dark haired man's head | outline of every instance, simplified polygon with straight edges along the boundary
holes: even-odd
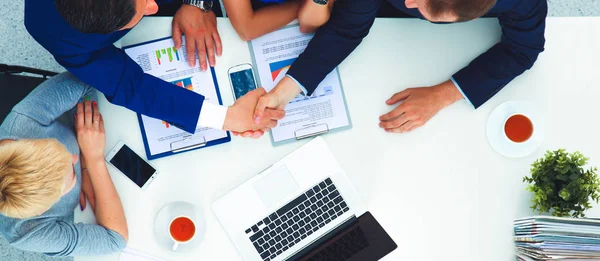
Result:
[[[405,4],[407,8],[418,8],[419,12],[428,20],[434,22],[459,22],[472,20],[484,15],[496,4],[496,0],[405,0]]]
[[[144,15],[150,15],[158,12],[158,7],[155,0],[55,0],[55,5],[58,11],[65,21],[76,29],[84,33],[91,33],[108,34],[120,30],[132,28],[141,20]]]

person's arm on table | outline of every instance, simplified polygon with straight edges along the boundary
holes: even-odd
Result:
[[[476,109],[492,97],[513,79],[532,67],[538,56],[544,49],[545,39],[544,35],[545,29],[545,21],[547,13],[547,2],[543,0],[533,0],[531,1],[521,1],[506,14],[499,16],[499,20],[503,34],[500,42],[478,57],[466,67],[455,74],[453,78],[460,86],[462,90]]]
[[[86,165],[84,156],[80,153],[79,160],[80,158],[81,174],[81,183],[80,200],[79,205],[80,203],[80,210],[83,211],[87,207],[86,198],[89,202],[93,212],[95,212],[95,193],[93,185]]]
[[[318,30],[306,49],[295,61],[288,72],[289,77],[284,77],[271,92],[261,98],[256,106],[255,121],[260,122],[265,108],[283,109],[301,90],[303,86],[307,91],[308,96],[312,94],[320,82],[354,50],[368,33],[375,19],[379,5],[379,0],[363,0],[359,1],[336,1],[336,5],[328,22]]]
[[[120,105],[139,113],[155,118],[167,121],[190,133],[194,133],[198,125],[201,110],[204,106],[204,96],[179,87],[143,72],[141,68],[120,49],[111,46],[93,54],[88,54],[59,59],[56,59],[71,72],[84,82],[97,87],[97,89],[105,94],[108,100],[115,104]],[[274,119],[278,119],[280,113],[270,112],[268,117],[258,124],[253,124],[251,115],[246,121],[232,123],[239,120],[238,114],[246,113],[241,110],[242,106],[231,106],[220,126],[206,126],[221,129],[235,131],[258,130],[267,128],[267,123]],[[240,129],[247,126],[252,129]]]
[[[297,18],[300,5],[300,0],[291,0],[281,4],[268,6],[258,9],[260,10],[253,11],[250,0],[222,0],[230,20],[234,28],[242,40],[249,41],[283,27],[292,21]]]
[[[186,52],[190,66],[195,66],[196,62],[196,49],[198,52],[198,56],[200,63],[200,68],[204,71],[208,69],[206,59],[208,54],[208,62],[211,67],[214,67],[216,63],[215,59],[215,55],[222,56],[222,43],[216,25],[216,17],[213,11],[205,12],[198,7],[185,4],[182,4],[174,16],[172,22],[172,38],[175,43],[175,48],[178,49],[182,46],[182,34],[185,35],[186,45]]]
[[[179,88],[170,83],[143,72],[139,65],[126,55],[124,51],[113,46],[109,46],[94,53],[87,53],[67,57],[55,56],[57,61],[82,81],[94,87],[104,94],[111,103],[122,106],[141,114],[170,122],[188,132],[194,133],[197,125],[199,114],[204,102],[204,96],[189,91],[183,88]]]
[[[457,87],[450,79],[445,82],[431,87],[425,87],[409,88],[395,94],[391,98],[386,101],[386,104],[392,105],[402,101],[400,105],[390,112],[379,117],[380,122],[379,126],[389,132],[401,133],[410,131],[424,124],[442,109],[464,98]]]
[[[380,117],[380,127],[390,132],[406,132],[423,125],[442,109],[463,98],[463,96],[476,108],[482,105],[516,77],[532,67],[538,56],[544,49],[545,40],[544,35],[547,10],[547,4],[545,0],[534,0],[532,1],[521,1],[508,12],[498,17],[503,31],[502,40],[473,61],[469,65],[458,72],[448,81],[431,87],[411,88],[395,94],[386,102],[389,106],[403,100],[399,106],[390,112]]]
[[[105,138],[104,123],[96,102],[86,101],[77,105],[77,111],[75,123],[77,138],[90,179],[94,190],[95,206],[94,213],[98,224],[121,235],[126,242],[128,239],[128,228],[122,204],[119,196],[115,188],[109,173],[108,173],[104,159]]]

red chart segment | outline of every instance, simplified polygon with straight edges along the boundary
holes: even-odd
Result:
[[[291,58],[293,59],[289,59],[271,63],[269,65],[272,77],[273,82],[274,81],[279,78],[281,78],[280,74],[284,73],[285,74],[295,60],[297,58]]]

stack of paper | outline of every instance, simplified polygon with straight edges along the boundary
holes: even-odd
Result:
[[[514,225],[514,239],[516,246],[517,260],[522,261],[536,261],[549,260],[572,261],[583,261],[600,260],[600,219],[585,219],[563,218],[543,216],[538,216],[515,220]]]

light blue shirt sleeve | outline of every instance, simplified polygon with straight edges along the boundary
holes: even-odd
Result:
[[[469,104],[473,105],[469,99],[462,90],[459,84],[455,81],[454,77],[451,77],[451,80],[457,88],[467,102],[469,102]]]
[[[305,87],[301,84],[292,76],[288,74],[286,74],[286,76],[293,80],[301,90],[305,96],[308,95],[308,92]]]
[[[111,254],[120,251],[125,248],[127,243],[123,237],[116,232],[98,225],[67,222],[61,220],[57,220],[43,223],[45,224],[38,224],[30,231],[17,240],[9,243],[10,245],[23,250],[42,253],[49,256],[90,256]]]

